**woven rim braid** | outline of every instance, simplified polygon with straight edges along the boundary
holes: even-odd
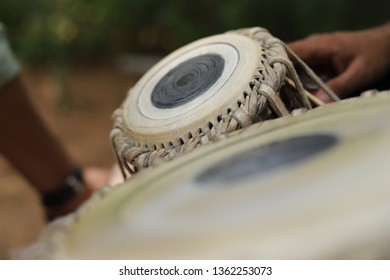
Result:
[[[152,165],[171,159],[188,152],[202,145],[217,141],[229,133],[239,129],[247,127],[254,123],[277,117],[285,116],[298,107],[311,108],[311,104],[293,66],[293,64],[287,55],[292,53],[284,43],[270,34],[266,29],[255,27],[256,28],[242,29],[225,33],[242,35],[255,41],[261,46],[262,53],[257,58],[258,67],[251,79],[247,81],[245,89],[237,93],[238,99],[228,106],[221,109],[219,113],[210,117],[209,121],[202,124],[195,130],[182,132],[177,135],[173,135],[169,141],[164,140],[155,142],[130,139],[124,119],[124,104],[113,113],[114,125],[110,137],[113,146],[124,177]],[[281,88],[290,87],[287,98],[296,100],[295,108],[289,108],[281,99]],[[316,80],[316,76],[308,69],[310,77],[314,76],[313,80],[322,88],[326,87],[321,82]],[[303,65],[304,70],[309,68],[293,54],[292,59]]]

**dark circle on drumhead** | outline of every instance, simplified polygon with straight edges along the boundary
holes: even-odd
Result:
[[[217,54],[206,54],[192,58],[180,64],[171,70],[163,77],[159,81],[154,88],[151,95],[151,101],[154,106],[161,109],[165,109],[174,108],[185,104],[204,94],[221,76],[224,69],[225,63],[224,58]]]
[[[281,170],[308,159],[333,147],[338,141],[336,136],[328,134],[317,134],[313,135],[307,135],[295,137],[273,142],[267,145],[263,145],[230,158],[207,169],[198,176],[195,181],[202,185],[214,185],[216,184],[221,186],[233,183],[238,183],[250,178],[256,177],[260,178],[274,171]]]

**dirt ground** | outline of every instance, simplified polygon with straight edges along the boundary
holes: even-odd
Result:
[[[136,82],[140,75],[124,71],[111,65],[97,65],[88,67],[45,69],[28,69],[23,72],[32,99],[42,116],[54,133],[64,144],[73,157],[83,166],[111,167],[115,161],[112,149],[108,140],[108,136],[112,126],[111,115],[124,99],[129,88]],[[45,224],[38,197],[26,180],[0,155],[0,259],[8,257],[10,250],[24,246],[33,242],[39,235]]]

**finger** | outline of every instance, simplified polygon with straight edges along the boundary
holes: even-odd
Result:
[[[322,90],[318,90],[315,94],[314,92],[314,95],[325,103],[331,103],[332,101],[332,99],[321,89]]]
[[[321,36],[313,36],[306,39],[301,40],[290,43],[288,45],[300,58],[308,63],[313,65],[320,64],[328,64],[331,57],[332,53],[329,42],[327,42],[326,38],[322,38]]]
[[[326,82],[326,85],[331,89],[341,98],[345,98],[355,91],[359,88],[359,84],[361,80],[359,69],[360,69],[360,64],[358,60],[354,60],[344,72]],[[331,100],[323,90],[319,90],[314,94],[319,98],[328,104]]]
[[[346,98],[355,91],[358,90],[362,81],[363,77],[361,77],[359,62],[358,60],[354,60],[344,72],[330,80],[326,84],[341,98]]]

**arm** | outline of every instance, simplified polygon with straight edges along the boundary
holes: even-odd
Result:
[[[313,68],[327,68],[336,74],[326,84],[337,93],[342,98],[347,97],[355,91],[372,84],[385,76],[390,69],[390,22],[385,25],[370,29],[353,32],[339,32],[328,34],[314,35],[302,40],[288,44],[292,50]],[[321,98],[326,99],[326,95],[320,91],[315,94]]]
[[[25,176],[40,195],[45,198],[46,204],[45,210],[50,219],[73,211],[90,195],[93,190],[107,183],[108,173],[104,170],[93,168],[86,169],[81,176],[72,176],[76,168],[76,163],[69,155],[59,141],[54,137],[33,106],[28,96],[27,90],[19,73],[20,69],[9,47],[2,27],[0,22],[0,148],[0,152]],[[77,177],[84,177],[84,184],[77,185],[81,191],[69,195],[63,196],[58,201],[58,196],[53,200],[53,196],[48,198],[48,194],[58,193],[58,190],[63,189],[65,179],[73,179]]]
[[[28,179],[31,184],[41,196],[54,192],[61,184],[76,168],[76,163],[67,153],[61,144],[49,130],[36,111],[28,97],[26,89],[22,81],[21,77],[18,76],[0,88],[0,129],[1,133],[0,142],[0,152]],[[102,177],[96,182],[96,171],[92,171],[92,179],[85,173],[85,185],[83,190],[64,202],[54,207],[46,207],[47,214],[50,219],[74,211],[91,194],[92,190],[97,188],[97,184],[104,183],[105,179],[98,173],[97,175]]]
[[[41,193],[48,192],[70,173],[76,164],[71,160],[59,143],[49,131],[33,107],[28,97],[21,78],[17,77],[0,89],[0,131],[2,131],[2,137],[0,137],[0,152],[6,156],[36,188]]]

